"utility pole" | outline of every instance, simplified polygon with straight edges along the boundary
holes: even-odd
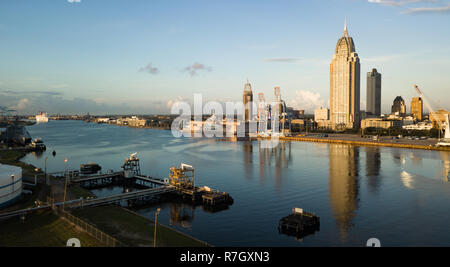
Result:
[[[48,157],[47,155],[44,161],[44,167],[45,181],[46,185],[49,185],[49,183],[47,179],[47,163]]]
[[[161,209],[159,208],[157,208],[157,210],[155,214],[155,221],[154,225],[155,223],[154,234],[154,247],[156,247],[156,241],[157,225],[157,217],[159,214]]]
[[[64,211],[65,207],[66,198],[67,190],[68,177],[67,172],[67,164],[68,160],[66,157],[64,161],[65,163],[65,171],[64,173],[66,178],[65,181],[64,195],[63,206],[62,210]]]

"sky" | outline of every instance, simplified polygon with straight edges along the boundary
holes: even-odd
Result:
[[[0,5],[0,105],[17,110],[19,114],[32,114],[42,110],[50,113],[85,114],[157,114],[168,113],[173,102],[177,100],[193,101],[194,94],[202,94],[204,101],[241,101],[243,88],[247,78],[252,85],[255,100],[259,92],[265,93],[266,100],[274,100],[273,88],[280,85],[282,98],[291,106],[312,112],[316,107],[329,107],[329,67],[338,39],[342,36],[345,19],[361,61],[361,110],[366,108],[366,73],[375,67],[382,75],[382,112],[388,113],[397,94],[405,99],[409,110],[411,98],[417,96],[413,84],[418,84],[433,107],[450,109],[450,0],[188,0],[1,0]]]

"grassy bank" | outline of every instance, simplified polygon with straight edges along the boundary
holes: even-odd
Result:
[[[104,232],[110,235],[129,246],[153,246],[154,226],[154,222],[150,220],[118,206],[104,206],[91,208],[79,209],[73,211],[73,215],[77,216],[95,226]],[[156,245],[159,247],[204,247],[208,244],[178,232],[168,227],[158,224],[157,229],[157,240]]]
[[[79,238],[82,247],[99,247],[103,245],[85,232],[78,230],[78,229],[49,211],[37,213],[27,215],[23,223],[19,217],[15,217],[4,221],[0,221],[0,247],[65,247],[67,242],[71,238]]]

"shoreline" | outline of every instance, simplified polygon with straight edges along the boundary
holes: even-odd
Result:
[[[303,142],[327,143],[341,144],[345,144],[359,146],[364,146],[393,147],[398,148],[417,149],[428,150],[441,151],[445,151],[450,152],[450,148],[446,147],[438,147],[430,145],[408,144],[395,143],[391,142],[391,143],[380,141],[358,141],[354,140],[332,139],[315,138],[309,137],[280,137],[280,140],[288,141]],[[267,138],[257,138],[263,140]]]

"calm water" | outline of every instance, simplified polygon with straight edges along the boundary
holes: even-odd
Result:
[[[194,165],[196,174],[196,184],[210,186],[230,193],[236,202],[229,209],[212,214],[199,207],[170,203],[159,206],[163,209],[157,220],[216,246],[363,246],[370,237],[378,237],[384,246],[450,246],[450,184],[447,179],[450,166],[450,153],[443,152],[386,148],[358,147],[343,145],[295,142],[282,144],[276,149],[262,149],[258,142],[218,142],[206,139],[175,139],[168,130],[136,129],[106,125],[90,124],[78,121],[52,121],[47,124],[36,125],[27,128],[33,137],[42,137],[47,145],[47,152],[40,156],[29,154],[24,161],[43,168],[45,156],[49,156],[47,167],[49,172],[64,170],[64,157],[69,159],[68,168],[79,168],[79,164],[91,161],[101,164],[104,170],[111,169],[118,170],[126,157],[136,151],[141,161],[141,170],[145,174],[157,177],[168,177],[169,166],[178,166],[181,162]],[[300,207],[317,214],[321,217],[321,231],[300,240],[277,233],[278,220],[289,214],[292,207]],[[153,219],[156,206],[137,211]],[[95,193],[103,195],[121,190],[116,188],[101,190]],[[56,157],[50,156],[53,149],[57,152]]]

